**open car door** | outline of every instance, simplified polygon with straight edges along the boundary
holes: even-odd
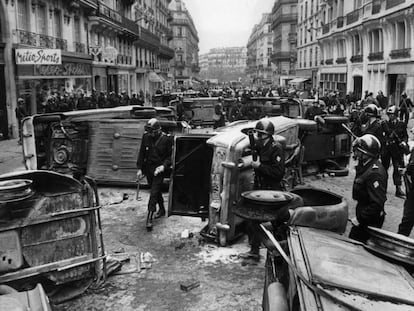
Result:
[[[214,135],[204,134],[195,134],[191,135],[176,136],[174,140],[173,156],[172,161],[172,172],[169,193],[168,215],[174,215],[191,216],[204,218],[208,218],[209,212],[210,181],[211,177],[211,168],[213,153],[213,147],[207,144],[207,140]]]

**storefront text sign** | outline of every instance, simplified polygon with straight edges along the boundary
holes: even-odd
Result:
[[[90,76],[92,73],[91,64],[76,63],[72,63],[68,62],[61,65],[47,65],[35,66],[35,75],[44,76]]]
[[[21,65],[58,65],[62,64],[61,49],[16,49],[15,52],[16,64]]]

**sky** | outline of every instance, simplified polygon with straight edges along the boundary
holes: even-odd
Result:
[[[270,13],[272,9],[275,0],[183,0],[192,17],[198,32],[200,54],[207,53],[211,48],[243,46],[247,46],[247,42],[254,25],[260,22],[263,13]]]

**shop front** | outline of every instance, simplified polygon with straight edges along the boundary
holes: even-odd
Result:
[[[340,95],[344,97],[347,92],[347,67],[338,67],[336,68],[322,68],[320,76],[320,86],[324,93],[327,92],[339,91]]]
[[[63,55],[61,64],[35,65],[16,65],[17,71],[17,80],[16,82],[17,96],[23,98],[30,108],[29,114],[43,113],[47,108],[49,101],[52,97],[61,97],[65,96],[75,98],[82,95],[87,95],[91,94],[92,88],[92,66],[91,59],[87,58],[72,57]]]
[[[393,63],[388,64],[387,69],[387,85],[388,95],[390,99],[390,103],[394,105],[399,103],[402,91],[406,91],[409,97],[413,99],[414,93],[414,63],[410,62],[403,62],[401,63]]]

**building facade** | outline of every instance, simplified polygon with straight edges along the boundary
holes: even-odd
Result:
[[[297,36],[297,53],[296,72],[296,76],[304,79],[308,79],[312,82],[312,86],[317,87],[318,85],[318,73],[320,61],[320,55],[318,41],[318,37],[321,30],[320,23],[319,4],[319,0],[298,0],[298,13]],[[289,40],[294,38],[294,33],[291,33]]]
[[[297,33],[296,29],[298,20],[298,14],[297,12],[298,0],[276,0],[272,9],[271,18],[271,29],[273,33],[273,52],[271,60],[274,65],[274,78],[273,83],[277,85],[283,86],[287,85],[288,81],[296,77],[297,45]]]
[[[141,91],[149,95],[164,85],[169,73],[169,62],[174,56],[174,50],[169,47],[172,36],[170,23],[171,17],[168,7],[170,0],[151,1],[147,0],[0,0],[0,111],[1,135],[5,137],[17,135],[17,123],[14,112],[18,97],[25,99],[28,111],[32,114],[41,112],[51,94],[81,94],[90,95],[93,90],[119,93],[124,92],[128,94]],[[43,58],[34,58],[35,55],[43,55]]]
[[[198,83],[198,75],[200,71],[198,56],[199,47],[198,46],[199,42],[198,33],[191,16],[184,3],[180,0],[172,0],[169,6],[172,15],[172,19],[171,23],[173,32],[172,46],[175,51],[175,56],[173,61],[171,61],[170,66],[176,83],[175,87],[192,87],[193,85]]]
[[[247,49],[244,47],[230,47],[226,48],[217,48],[211,49],[208,53],[200,55],[200,79],[217,79],[220,83],[233,81],[244,82],[247,56]]]
[[[321,13],[322,29],[319,39],[321,51],[320,85],[324,90],[337,89],[343,92],[353,92],[359,97],[363,96],[365,89],[374,93],[381,90],[391,99],[391,103],[398,102],[402,91],[406,91],[411,98],[414,96],[414,57],[411,47],[414,41],[413,0],[388,0],[382,1],[378,0],[352,1],[337,0],[321,2]]]
[[[273,49],[273,33],[271,27],[271,14],[264,13],[259,23],[254,26],[247,44],[247,68],[246,72],[251,84],[257,86],[263,86],[272,84],[272,70],[271,57]]]

